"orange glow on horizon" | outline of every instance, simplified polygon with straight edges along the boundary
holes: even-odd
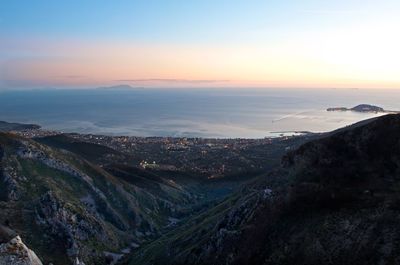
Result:
[[[98,86],[124,84],[143,87],[294,87],[321,88],[400,88],[400,54],[396,51],[400,44],[400,37],[394,34],[397,24],[384,24],[360,28],[355,26],[322,34],[310,32],[277,41],[255,44],[182,45],[174,44],[157,45],[145,43],[115,43],[99,42],[38,40],[26,41],[24,45],[15,40],[16,46],[9,40],[4,40],[2,45],[14,50],[27,52],[34,55],[7,59],[1,62],[3,86],[51,86],[60,87]]]

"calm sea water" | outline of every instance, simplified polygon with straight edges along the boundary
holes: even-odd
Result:
[[[113,90],[41,90],[0,92],[0,120],[13,122],[36,123],[47,129],[61,130],[67,132],[91,133],[114,135],[153,136],[218,137],[233,137],[256,138],[270,136],[282,131],[308,131],[319,132],[328,131],[351,124],[355,122],[375,116],[375,114],[365,114],[350,112],[327,112],[325,108],[341,106],[351,107],[361,103],[374,104],[392,110],[400,110],[400,91],[370,90],[344,90],[340,89],[320,90],[280,90],[266,89],[262,91],[223,89],[213,90],[209,89],[195,90]]]

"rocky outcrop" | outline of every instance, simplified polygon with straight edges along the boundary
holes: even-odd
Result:
[[[73,265],[85,265],[85,263],[81,261],[80,261],[78,257],[76,257],[74,261]]]
[[[6,168],[3,172],[3,180],[2,180],[6,188],[5,193],[6,197],[8,201],[15,201],[19,199],[20,195],[18,189],[18,182],[17,182],[15,173],[11,171],[10,173]]]
[[[10,167],[4,167],[4,152],[0,145],[0,200],[8,201],[11,200],[17,200],[19,196],[17,183],[15,171]]]
[[[33,251],[31,250],[23,243],[21,238],[12,230],[6,227],[0,225],[0,265],[42,265],[41,261]]]

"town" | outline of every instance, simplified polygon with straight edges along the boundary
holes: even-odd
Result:
[[[31,129],[27,130],[13,131],[13,133],[27,138],[40,138],[53,137],[59,135],[67,136],[75,141],[89,143],[104,146],[130,156],[133,166],[147,170],[160,170],[190,172],[203,175],[210,179],[216,179],[227,176],[234,176],[238,174],[244,173],[248,174],[253,172],[255,174],[274,166],[281,162],[276,158],[313,136],[311,134],[254,139],[239,138],[235,139],[195,138],[151,137],[116,136],[70,133],[66,133],[55,131],[49,131],[41,129]],[[106,161],[110,163],[114,161]]]

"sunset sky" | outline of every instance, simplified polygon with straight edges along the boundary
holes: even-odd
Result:
[[[217,0],[144,0],[140,1],[78,0],[61,1],[41,0],[0,0],[0,88],[91,87],[126,84],[143,87],[251,87],[264,88],[275,87],[324,88],[400,88],[400,1],[358,1],[354,0],[320,1]]]

